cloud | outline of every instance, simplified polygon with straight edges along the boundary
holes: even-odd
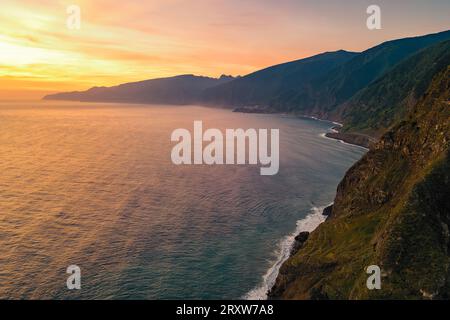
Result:
[[[367,48],[384,40],[446,29],[448,18],[445,14],[450,8],[448,1],[428,1],[427,15],[421,14],[424,10],[417,0],[408,1],[408,15],[403,12],[401,7],[391,1],[379,0],[385,11],[386,27],[381,33],[369,33],[365,27],[365,2],[353,0],[346,1],[266,0],[155,0],[149,1],[129,0],[125,2],[117,0],[79,0],[75,1],[81,8],[82,30],[70,30],[66,29],[67,5],[75,3],[70,0],[2,0],[0,15],[0,58],[1,62],[0,73],[4,85],[6,80],[20,88],[20,81],[45,81],[49,83],[71,83],[74,89],[83,89],[90,84],[109,85],[131,81],[189,73],[217,76],[223,73],[237,75],[243,75],[267,66],[304,57],[325,51],[344,49],[356,51]],[[414,23],[408,20],[409,14],[413,14],[420,23]]]

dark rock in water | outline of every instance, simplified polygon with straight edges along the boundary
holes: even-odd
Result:
[[[293,255],[299,251],[297,250],[300,250],[309,237],[310,233],[308,232],[301,232],[300,234],[295,237],[295,241],[293,247],[291,251],[291,255]]]
[[[331,205],[327,207],[323,210],[322,215],[323,213],[323,215],[328,217],[329,219],[332,215],[333,205]]]
[[[301,243],[305,242],[308,238],[309,236],[309,232],[301,232],[300,234],[295,237],[295,241],[297,242],[301,242]]]

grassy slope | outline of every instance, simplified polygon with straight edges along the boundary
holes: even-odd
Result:
[[[328,52],[307,58],[285,63],[260,70],[228,83],[207,89],[203,95],[204,101],[211,105],[238,106],[255,106],[268,107],[273,97],[284,91],[295,91],[308,85],[313,79],[326,74],[336,67],[348,61],[357,55],[357,53],[342,51]]]
[[[422,50],[435,44],[450,39],[450,30],[438,33],[424,36],[400,39],[386,42],[362,52],[349,61],[335,68],[325,75],[314,79],[307,87],[303,86],[294,91],[286,91],[282,92],[271,101],[271,107],[285,111],[296,111],[305,114],[309,114],[324,118],[330,118],[336,120],[340,119],[332,116],[336,108],[347,101],[358,92],[391,70],[394,66]]]
[[[382,137],[379,143],[351,168],[339,186],[332,217],[311,234],[304,248],[286,262],[281,269],[277,282],[271,294],[271,298],[300,299],[420,298],[429,297],[446,297],[450,292],[448,269],[449,263],[449,242],[450,200],[449,194],[450,178],[449,144],[450,138],[450,66],[436,77],[423,98],[405,120],[396,125]],[[382,267],[382,290],[369,291],[365,285],[366,279],[365,268],[373,263]]]
[[[450,64],[450,41],[444,41],[421,51],[417,54],[407,59],[395,67],[389,72],[358,93],[349,101],[341,106],[337,111],[345,123],[344,132],[361,132],[373,135],[378,136],[394,123],[404,117],[409,109],[415,105],[420,97],[424,94],[430,83],[434,75],[446,66]]]

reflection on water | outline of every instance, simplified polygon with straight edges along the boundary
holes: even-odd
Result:
[[[2,103],[0,110],[0,298],[83,298],[87,299],[218,298],[239,298],[258,284],[275,258],[276,242],[294,230],[296,221],[307,214],[312,206],[327,204],[332,201],[337,184],[345,172],[361,155],[363,150],[321,137],[320,133],[330,128],[328,123],[271,115],[241,114],[225,110],[194,107],[41,103],[25,105]],[[170,158],[170,133],[177,128],[191,128],[194,120],[202,120],[206,128],[280,128],[280,173],[275,176],[260,176],[258,166],[174,166]],[[79,292],[66,290],[66,268],[73,263],[82,269],[82,288]]]

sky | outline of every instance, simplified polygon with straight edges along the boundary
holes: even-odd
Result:
[[[450,0],[353,0],[337,1],[327,0],[112,0],[0,0],[0,100],[39,99],[45,94],[63,91],[84,90],[94,86],[110,86],[126,82],[185,74],[192,74],[217,77],[222,74],[233,75],[244,75],[268,66],[306,57],[323,52],[343,49],[351,51],[361,51],[387,40],[442,31],[450,29]],[[367,16],[366,9],[371,4],[377,4],[381,10],[382,30],[369,30],[366,25]],[[67,28],[67,8],[71,5],[78,5],[81,11],[81,29]]]

